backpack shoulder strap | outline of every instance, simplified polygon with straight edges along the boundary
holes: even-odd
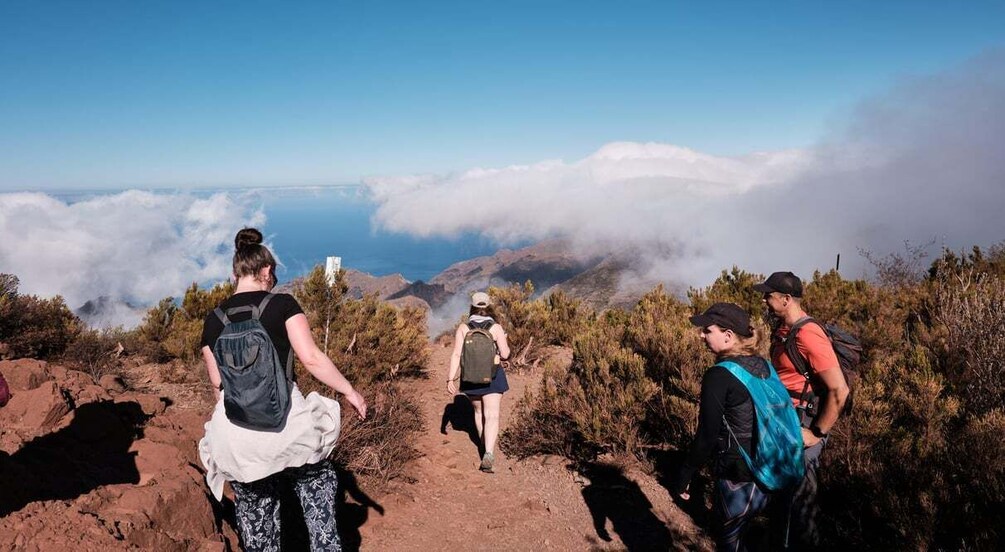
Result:
[[[798,349],[796,337],[800,329],[808,323],[812,322],[820,325],[818,321],[807,315],[791,326],[788,333],[783,341],[785,352],[798,372],[806,378],[809,379],[811,372],[809,364],[807,360]]]
[[[268,293],[262,300],[257,307],[257,311],[253,311],[253,318],[257,320],[265,310],[270,301],[276,296],[272,293]]]
[[[219,307],[214,309],[214,312],[225,327],[230,323],[230,321],[226,313]]]

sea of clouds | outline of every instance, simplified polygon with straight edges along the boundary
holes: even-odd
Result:
[[[374,178],[365,182],[378,206],[374,221],[384,229],[422,236],[450,236],[475,230],[505,243],[556,237],[569,238],[585,253],[632,251],[641,258],[640,271],[631,277],[680,285],[708,284],[721,270],[735,265],[763,273],[790,269],[807,278],[813,270],[833,268],[838,254],[842,254],[842,272],[851,277],[868,276],[870,267],[858,253],[863,249],[879,255],[904,251],[905,241],[954,248],[993,244],[1005,239],[1005,155],[1005,54],[992,51],[941,74],[902,78],[892,90],[854,106],[816,146],[800,150],[765,152],[733,157],[714,156],[670,144],[621,142],[608,144],[586,158],[569,162],[557,160],[497,169],[474,169],[454,174]]]
[[[719,157],[672,144],[622,142],[608,143],[584,159],[544,161],[524,166],[468,170],[454,174],[373,178],[363,182],[376,207],[375,226],[424,238],[477,232],[506,244],[559,237],[568,239],[585,254],[631,251],[640,261],[633,279],[702,286],[732,264],[761,273],[790,269],[807,278],[812,270],[832,268],[837,254],[842,254],[842,272],[851,277],[868,275],[869,266],[856,252],[864,249],[880,255],[903,250],[904,241],[954,248],[994,244],[1005,240],[1005,155],[1005,53],[994,50],[940,74],[902,78],[892,90],[852,107],[815,146],[804,149]],[[229,277],[233,235],[240,226],[265,224],[260,198],[245,192],[221,192],[210,196],[131,191],[71,201],[40,193],[0,193],[0,271],[19,276],[23,293],[64,296],[71,309],[103,296],[120,306],[97,324],[136,324],[145,307],[168,295],[179,296],[191,282],[212,283]]]
[[[0,193],[0,271],[19,277],[21,293],[45,296],[62,295],[70,308],[77,309],[88,301],[105,298],[108,305],[91,323],[98,326],[117,325],[135,326],[143,317],[144,308],[168,296],[179,296],[193,282],[219,282],[229,278],[235,228],[264,223],[264,213],[248,194],[218,193],[205,198],[181,193],[155,193],[139,191],[128,191],[109,195],[99,195],[79,201],[67,201],[42,193]]]

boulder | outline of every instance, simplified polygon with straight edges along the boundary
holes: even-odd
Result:
[[[11,361],[0,361],[0,370],[7,382],[12,392],[32,390],[38,388],[42,383],[53,379],[46,361],[31,359],[19,359]]]
[[[5,420],[9,420],[11,425],[29,429],[49,428],[54,425],[70,411],[70,406],[65,399],[60,388],[52,381],[47,381],[33,389],[16,392],[7,406],[0,410]]]
[[[121,377],[115,374],[104,374],[99,380],[98,384],[103,388],[110,393],[120,393],[125,391],[125,384]]]
[[[152,395],[133,392],[127,392],[115,397],[114,400],[116,403],[127,402],[134,402],[140,405],[143,413],[148,416],[154,416],[165,412],[167,404],[162,398]]]

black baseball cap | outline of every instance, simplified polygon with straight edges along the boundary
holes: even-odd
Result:
[[[749,315],[742,307],[732,303],[715,303],[704,312],[693,316],[689,319],[692,324],[699,327],[718,326],[723,329],[728,329],[741,336],[748,337],[753,336]]]
[[[764,283],[754,285],[753,289],[758,292],[763,293],[777,292],[799,298],[802,296],[803,290],[802,283],[799,277],[791,272],[773,272]]]

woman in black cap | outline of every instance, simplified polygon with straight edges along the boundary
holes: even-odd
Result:
[[[743,536],[748,521],[767,505],[768,495],[758,483],[739,449],[753,457],[756,428],[754,404],[746,387],[724,367],[717,364],[706,371],[702,380],[698,428],[685,460],[672,484],[672,492],[684,500],[690,499],[688,488],[693,475],[708,461],[712,461],[712,474],[715,479],[713,504],[717,550],[744,550]],[[767,361],[758,355],[759,332],[751,326],[748,313],[737,305],[729,303],[715,303],[703,313],[690,318],[691,323],[701,328],[701,336],[706,346],[716,357],[716,362],[731,361],[757,378],[769,378],[772,372]]]
[[[473,331],[488,332],[495,345],[494,364],[499,365],[501,361],[509,359],[510,351],[506,334],[501,325],[496,322],[490,296],[484,292],[473,293],[467,322],[459,325],[455,333],[455,341],[447,378],[447,390],[452,396],[459,391],[467,396],[473,405],[476,428],[482,441],[482,458],[479,470],[489,473],[494,473],[494,447],[499,431],[502,394],[509,390],[504,367],[498,366],[488,384],[477,384],[461,381],[461,362],[465,347],[466,336]]]

